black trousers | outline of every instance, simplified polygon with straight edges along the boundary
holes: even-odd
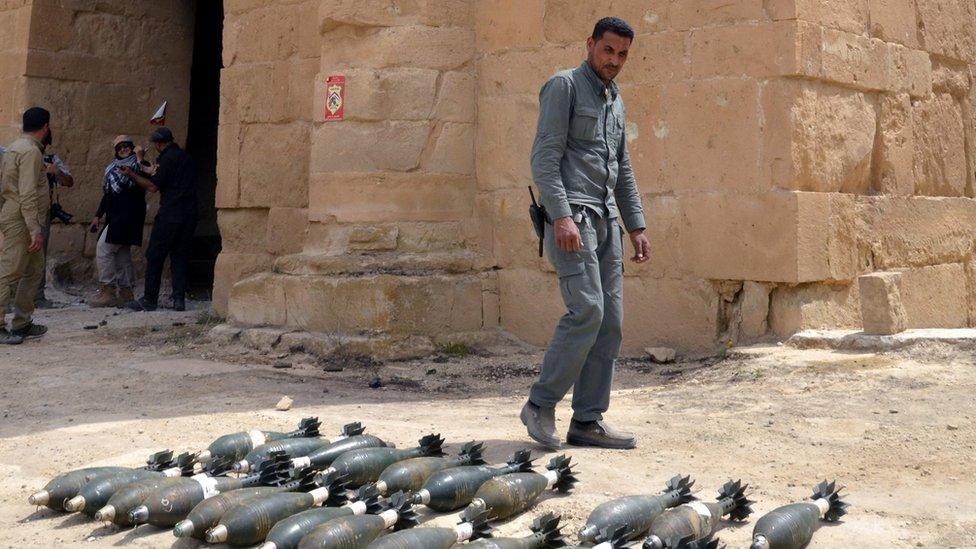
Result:
[[[172,279],[172,295],[174,299],[185,298],[187,274],[192,241],[197,222],[195,217],[188,217],[184,219],[155,219],[146,251],[146,273],[144,297],[149,302],[154,304],[158,303],[162,274],[165,261],[169,256]]]

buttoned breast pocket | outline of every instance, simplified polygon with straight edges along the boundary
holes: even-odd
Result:
[[[607,123],[608,135],[615,145],[620,143],[620,141],[623,137],[624,129],[624,113],[622,108],[618,105],[614,105],[608,117]]]
[[[599,128],[600,111],[592,108],[578,106],[574,108],[574,115],[571,122],[570,135],[577,140],[591,140],[599,138]]]

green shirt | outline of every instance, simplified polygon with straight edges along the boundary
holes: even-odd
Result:
[[[542,86],[537,131],[531,154],[531,167],[534,181],[539,189],[542,202],[552,219],[573,215],[571,205],[583,206],[612,218],[620,217],[628,231],[645,228],[643,211],[626,144],[624,106],[616,83],[605,85],[585,60],[579,68],[559,72]]]
[[[1,221],[23,220],[31,234],[40,234],[42,229],[48,222],[50,200],[47,180],[41,144],[32,137],[25,135],[12,143],[4,154],[0,163],[0,200],[3,204]]]

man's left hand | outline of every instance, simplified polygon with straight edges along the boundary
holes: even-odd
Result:
[[[637,229],[629,233],[630,238],[635,250],[635,254],[630,260],[636,263],[644,263],[650,259],[650,242],[644,234],[644,229]]]

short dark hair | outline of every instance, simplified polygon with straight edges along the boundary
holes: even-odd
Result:
[[[22,120],[22,128],[24,132],[29,133],[37,131],[41,129],[50,122],[50,113],[46,109],[39,107],[31,107],[24,112]]]
[[[594,41],[600,40],[607,31],[611,32],[632,41],[635,35],[633,28],[625,21],[617,17],[604,17],[597,22],[594,28],[592,36]]]

